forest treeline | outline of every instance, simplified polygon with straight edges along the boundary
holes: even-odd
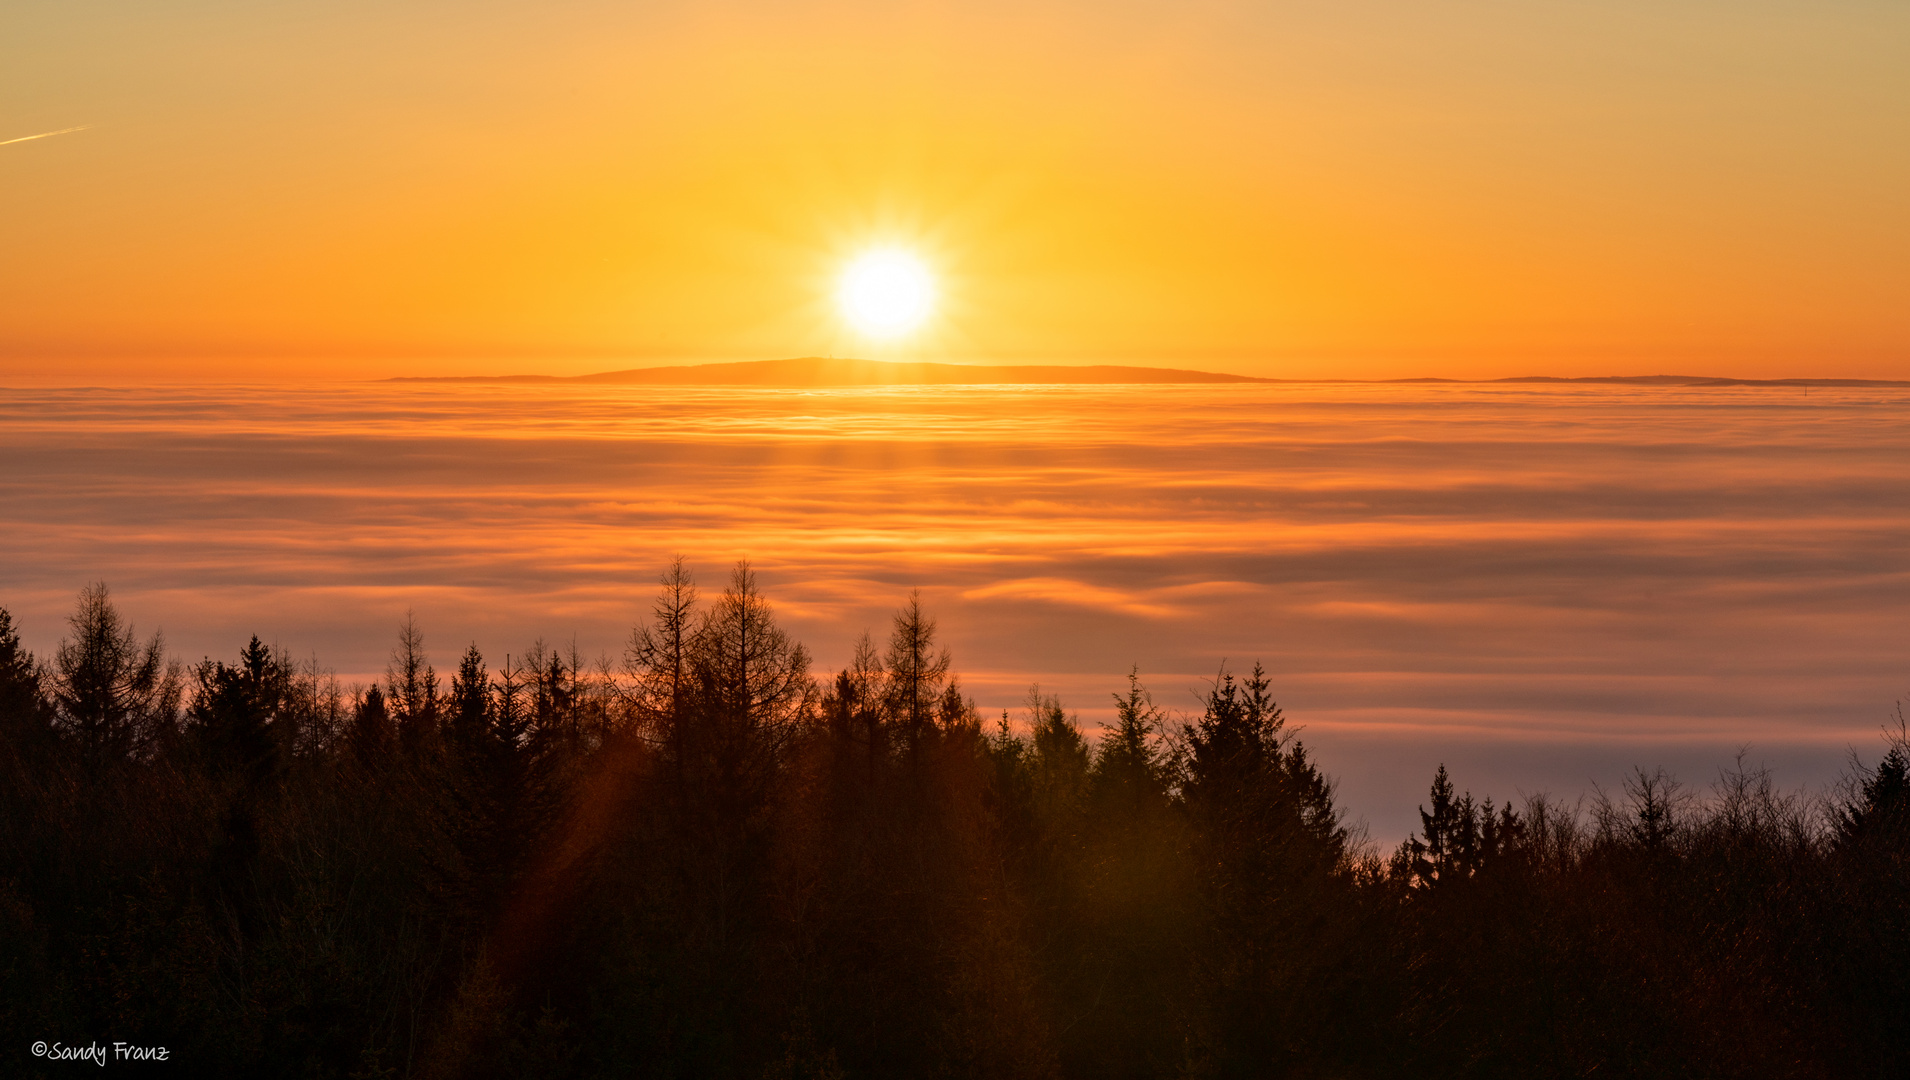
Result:
[[[1910,1035],[1910,747],[1899,723],[1880,762],[1819,797],[1779,792],[1764,772],[1738,769],[1700,793],[1653,773],[1588,802],[1474,800],[1438,768],[1413,838],[1380,852],[1350,830],[1327,777],[1286,723],[1262,669],[1216,676],[1197,716],[1169,717],[1134,676],[1116,696],[1118,724],[1087,734],[1057,699],[1032,691],[1022,718],[979,716],[915,599],[840,672],[816,672],[741,565],[720,593],[702,598],[679,560],[621,657],[595,662],[539,644],[496,662],[470,647],[442,678],[408,619],[383,680],[355,689],[254,639],[233,655],[184,667],[124,622],[102,585],[85,589],[56,653],[35,659],[0,610],[0,1071],[51,1076],[72,1069],[30,1057],[31,1042],[162,1044],[187,1075],[314,1077],[1324,1077],[1469,1076],[1859,1077],[1903,1075]]]

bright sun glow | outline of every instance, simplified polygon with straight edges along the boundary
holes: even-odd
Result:
[[[854,259],[842,273],[837,292],[837,299],[844,318],[860,332],[875,339],[893,339],[906,334],[920,325],[932,311],[935,298],[934,282],[925,264],[909,252],[893,248],[868,251]]]

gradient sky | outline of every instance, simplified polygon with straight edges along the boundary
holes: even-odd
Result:
[[[1391,841],[1408,832],[1438,762],[1479,795],[1616,789],[1628,766],[1666,766],[1700,789],[1744,747],[1785,785],[1829,783],[1853,748],[1875,762],[1879,728],[1910,684],[1910,390],[1303,384],[1149,387],[935,388],[817,391],[578,386],[342,385],[17,390],[0,398],[0,596],[33,651],[53,651],[80,587],[102,578],[142,633],[161,629],[180,658],[232,657],[252,633],[361,682],[381,674],[404,612],[414,610],[440,673],[473,641],[495,662],[538,638],[616,656],[676,551],[715,589],[733,559],[750,558],[783,623],[813,650],[823,674],[844,665],[865,628],[882,639],[893,611],[919,586],[968,688],[989,713],[1017,706],[1037,680],[1095,727],[1136,663],[1163,705],[1184,713],[1222,661],[1268,664],[1278,699],[1342,787],[1345,805]]]
[[[663,362],[835,354],[1152,361],[1284,377],[1692,372],[1747,376],[1910,376],[1910,5],[1884,0],[1141,2],[1122,0],[705,3],[13,0],[0,9],[0,142],[84,125],[83,130],[0,146],[0,379],[337,377],[507,370],[569,373]],[[831,275],[849,252],[882,240],[915,246],[940,269],[947,297],[936,323],[908,345],[877,351],[843,331],[825,301]]]

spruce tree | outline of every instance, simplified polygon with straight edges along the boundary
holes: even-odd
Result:
[[[197,689],[188,714],[188,728],[208,762],[216,769],[239,771],[257,782],[278,774],[295,739],[295,732],[287,730],[293,693],[292,674],[285,663],[254,634],[234,667],[207,659],[192,670]]]
[[[1137,666],[1128,673],[1128,693],[1114,696],[1117,712],[1115,726],[1103,735],[1097,747],[1092,775],[1092,788],[1097,804],[1134,813],[1163,800],[1166,792],[1163,751],[1157,742],[1163,719],[1145,686],[1139,681]]]
[[[39,758],[49,749],[53,741],[52,708],[46,697],[44,674],[32,653],[23,648],[9,612],[0,607],[0,753],[30,760]]]
[[[490,685],[482,654],[474,643],[468,647],[452,680],[450,691],[448,726],[451,738],[461,755],[468,759],[483,752],[485,739],[489,734],[490,706]]]

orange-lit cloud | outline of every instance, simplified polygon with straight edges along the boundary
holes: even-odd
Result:
[[[1034,600],[1114,613],[1147,617],[1164,617],[1183,613],[1176,608],[1156,603],[1147,603],[1131,592],[1055,577],[1035,577],[1001,580],[982,587],[966,590],[961,595],[962,599],[973,601],[999,599]]]
[[[1098,723],[1130,663],[1138,663],[1164,705],[1183,710],[1221,661],[1268,663],[1279,698],[1363,810],[1404,827],[1434,763],[1466,764],[1475,791],[1538,783],[1573,792],[1632,763],[1668,763],[1698,782],[1744,742],[1800,780],[1833,774],[1847,746],[1868,746],[1889,703],[1903,693],[1910,617],[1910,393],[1900,390],[1357,386],[830,390],[419,386],[13,390],[0,403],[0,598],[38,653],[52,648],[78,587],[103,577],[142,630],[163,626],[181,656],[228,655],[254,632],[357,679],[381,672],[395,622],[414,609],[441,668],[471,640],[495,658],[541,637],[613,654],[648,603],[659,568],[681,551],[713,587],[734,558],[751,558],[782,618],[830,668],[918,586],[984,708],[1016,708],[1034,680]]]
[[[86,130],[90,125],[79,125],[61,129],[0,140],[0,146],[22,143]]]

